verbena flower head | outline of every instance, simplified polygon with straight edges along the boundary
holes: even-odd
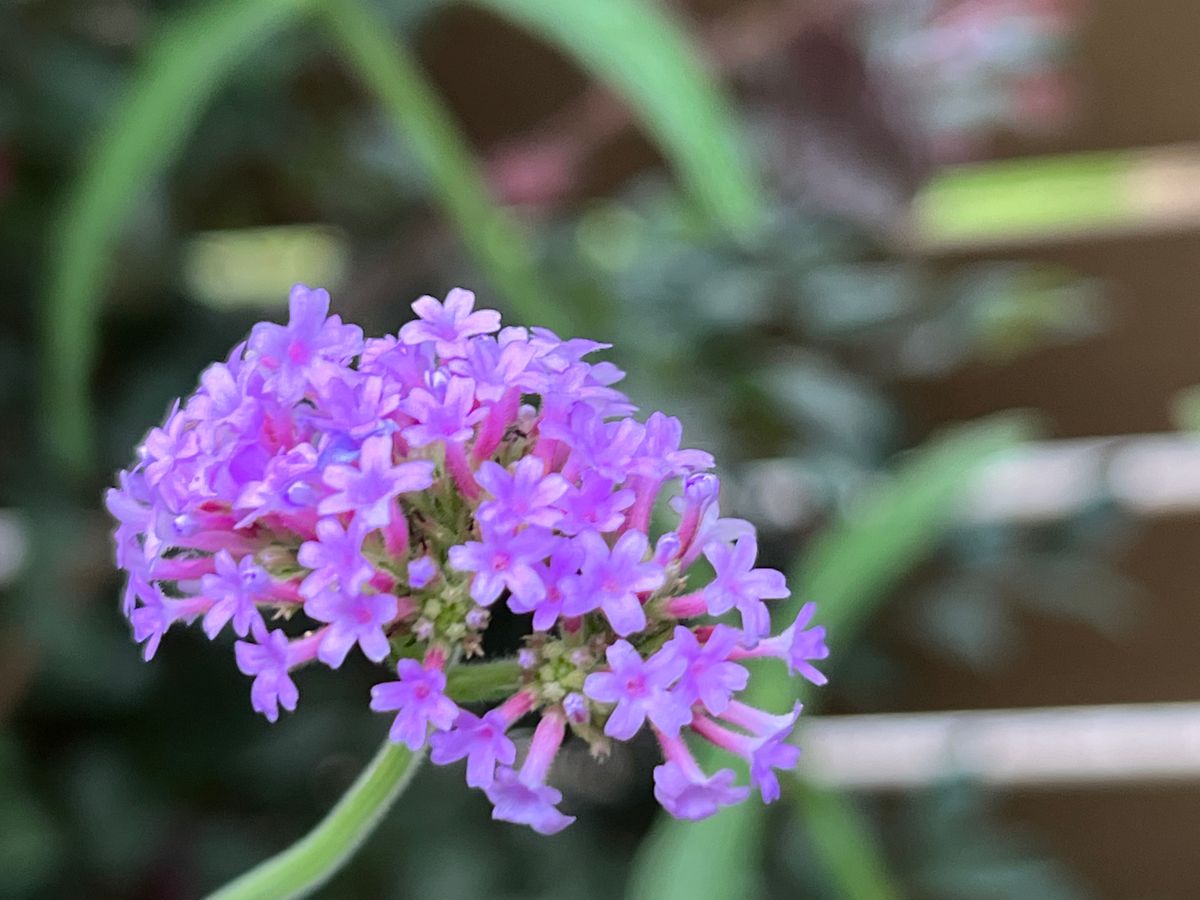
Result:
[[[738,700],[750,677],[740,660],[769,656],[816,684],[826,679],[811,663],[829,655],[811,605],[772,638],[768,602],[789,596],[782,573],[756,565],[757,543],[750,523],[721,517],[710,455],[680,447],[681,423],[659,411],[640,423],[628,398],[611,386],[623,375],[609,363],[586,360],[605,344],[501,325],[498,312],[474,309],[474,295],[455,289],[444,303],[423,296],[398,335],[364,339],[359,329],[329,314],[329,295],[298,285],[291,291],[289,324],[260,323],[146,438],[106,499],[116,527],[116,561],[128,577],[122,608],[149,659],[173,624],[199,622],[209,639],[232,630],[237,667],[252,679],[251,705],[271,722],[298,705],[295,669],[316,662],[335,670],[356,653],[396,674],[373,687],[369,707],[392,716],[391,739],[416,751],[428,745],[435,765],[466,761],[467,783],[488,793],[498,818],[553,834],[574,820],[558,809],[562,794],[547,782],[559,747],[573,733],[599,755],[649,728],[662,748],[664,763],[655,771],[655,797],[675,816],[698,820],[750,794],[731,769],[705,773],[684,741],[689,732],[747,760],[752,785],[768,803],[780,794],[776,770],[793,768],[799,753],[788,739],[799,710],[776,716]],[[477,665],[488,624],[501,604],[527,619],[530,629],[514,658]],[[498,671],[505,690],[490,703],[462,704],[453,686]],[[509,731],[527,717],[538,722],[522,760]],[[690,584],[698,560],[707,560],[716,574],[705,584]]]

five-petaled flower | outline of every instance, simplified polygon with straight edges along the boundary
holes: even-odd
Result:
[[[430,727],[444,732],[454,723],[459,711],[455,703],[445,696],[446,676],[439,668],[427,667],[412,659],[402,659],[396,664],[399,681],[377,684],[372,688],[370,708],[376,711],[398,711],[389,734],[393,741],[404,744],[415,751],[424,745]]]
[[[663,648],[646,660],[626,640],[618,640],[606,650],[609,671],[595,672],[587,676],[583,691],[596,702],[616,704],[604,728],[606,735],[621,740],[627,740],[635,735],[647,718],[661,731],[671,736],[677,735],[680,729],[691,720],[690,705],[678,694],[673,694],[669,689],[685,671],[687,664],[673,649]]]

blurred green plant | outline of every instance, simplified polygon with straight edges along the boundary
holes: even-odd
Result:
[[[289,225],[204,232],[191,237],[185,250],[183,269],[187,292],[199,302],[219,310],[235,310],[239,308],[279,309],[291,286],[297,282],[313,285],[320,284],[333,291],[343,283],[350,260],[347,238],[337,230],[319,226]]]
[[[1095,895],[1080,880],[1046,852],[1036,837],[1020,826],[997,821],[992,800],[973,783],[953,778],[914,793],[896,821],[897,849],[905,882],[915,895],[926,900],[955,900],[966,897],[986,897],[998,900],[1084,900]]]
[[[472,0],[476,4],[509,19],[562,48],[597,78],[623,97],[652,136],[710,220],[745,238],[763,226],[765,213],[760,182],[744,155],[738,126],[722,94],[712,88],[712,82],[686,34],[661,5],[646,0],[506,0]]]
[[[823,869],[824,881],[835,888],[842,897],[854,900],[901,900],[903,895],[896,878],[891,874],[872,826],[865,818],[851,799],[837,792],[799,782],[792,787],[791,798],[811,847],[810,855],[816,858]]]
[[[50,253],[42,326],[45,447],[52,457],[76,473],[85,471],[92,448],[92,418],[89,392],[97,345],[100,300],[111,268],[112,254],[125,221],[146,190],[171,165],[206,106],[240,62],[311,6],[311,0],[265,0],[255,3],[221,0],[178,17],[162,30],[94,144],[78,177],[70,184]]]
[[[85,469],[92,447],[92,413],[89,395],[101,299],[124,222],[146,189],[172,165],[212,97],[255,49],[303,14],[315,11],[336,42],[340,56],[362,79],[393,123],[404,133],[436,196],[492,283],[524,319],[562,330],[571,319],[555,305],[535,268],[533,252],[520,225],[493,202],[478,165],[449,112],[403,43],[391,37],[388,21],[363,0],[267,0],[257,3],[218,0],[179,16],[163,28],[98,139],[80,175],[69,188],[50,261],[43,325],[45,445],[52,457],[77,474]],[[738,131],[719,91],[703,70],[677,26],[651,4],[632,0],[585,0],[567,5],[530,0],[488,0],[484,5],[561,44],[630,101],[713,222],[743,234],[757,225],[759,189],[756,176],[737,151]]]
[[[556,306],[535,267],[534,256],[520,223],[494,203],[476,160],[449,112],[404,44],[390,36],[387,25],[363,0],[320,0],[321,20],[334,38],[346,64],[360,76],[398,131],[405,135],[413,153],[428,176],[434,193],[494,286],[521,317],[561,331],[569,321],[569,315]]]

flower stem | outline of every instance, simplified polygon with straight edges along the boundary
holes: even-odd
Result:
[[[462,703],[478,702],[502,699],[516,692],[520,687],[520,668],[516,659],[503,659],[482,663],[472,663],[451,667],[447,673],[447,695],[457,702]]]
[[[326,882],[344,865],[375,828],[390,807],[411,781],[421,757],[401,745],[386,740],[370,763],[326,817],[304,837],[287,849],[265,861],[209,896],[208,900],[276,900],[306,896]]]

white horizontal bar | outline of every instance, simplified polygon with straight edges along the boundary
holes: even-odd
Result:
[[[1168,433],[1030,442],[1000,456],[984,468],[973,487],[964,496],[962,516],[968,522],[1046,522],[1068,517],[1103,499],[1136,515],[1147,517],[1200,512],[1200,436]],[[743,466],[735,480],[727,480],[734,509],[767,529],[792,530],[823,511],[820,478],[793,459],[767,459]]]
[[[27,523],[21,513],[15,510],[0,509],[0,588],[15,579],[23,569],[30,554]]]
[[[818,785],[851,790],[912,789],[954,776],[965,776],[996,787],[1031,788],[1200,780],[1200,703],[1153,704],[1071,707],[1018,710],[813,717],[799,731],[798,743],[805,749],[797,774]]]
[[[1174,433],[1051,441],[1029,444],[1000,457],[984,470],[964,509],[971,520],[1041,521],[1063,517],[1099,500],[1108,499],[1129,511],[1144,516],[1167,515],[1200,510],[1200,437]]]

